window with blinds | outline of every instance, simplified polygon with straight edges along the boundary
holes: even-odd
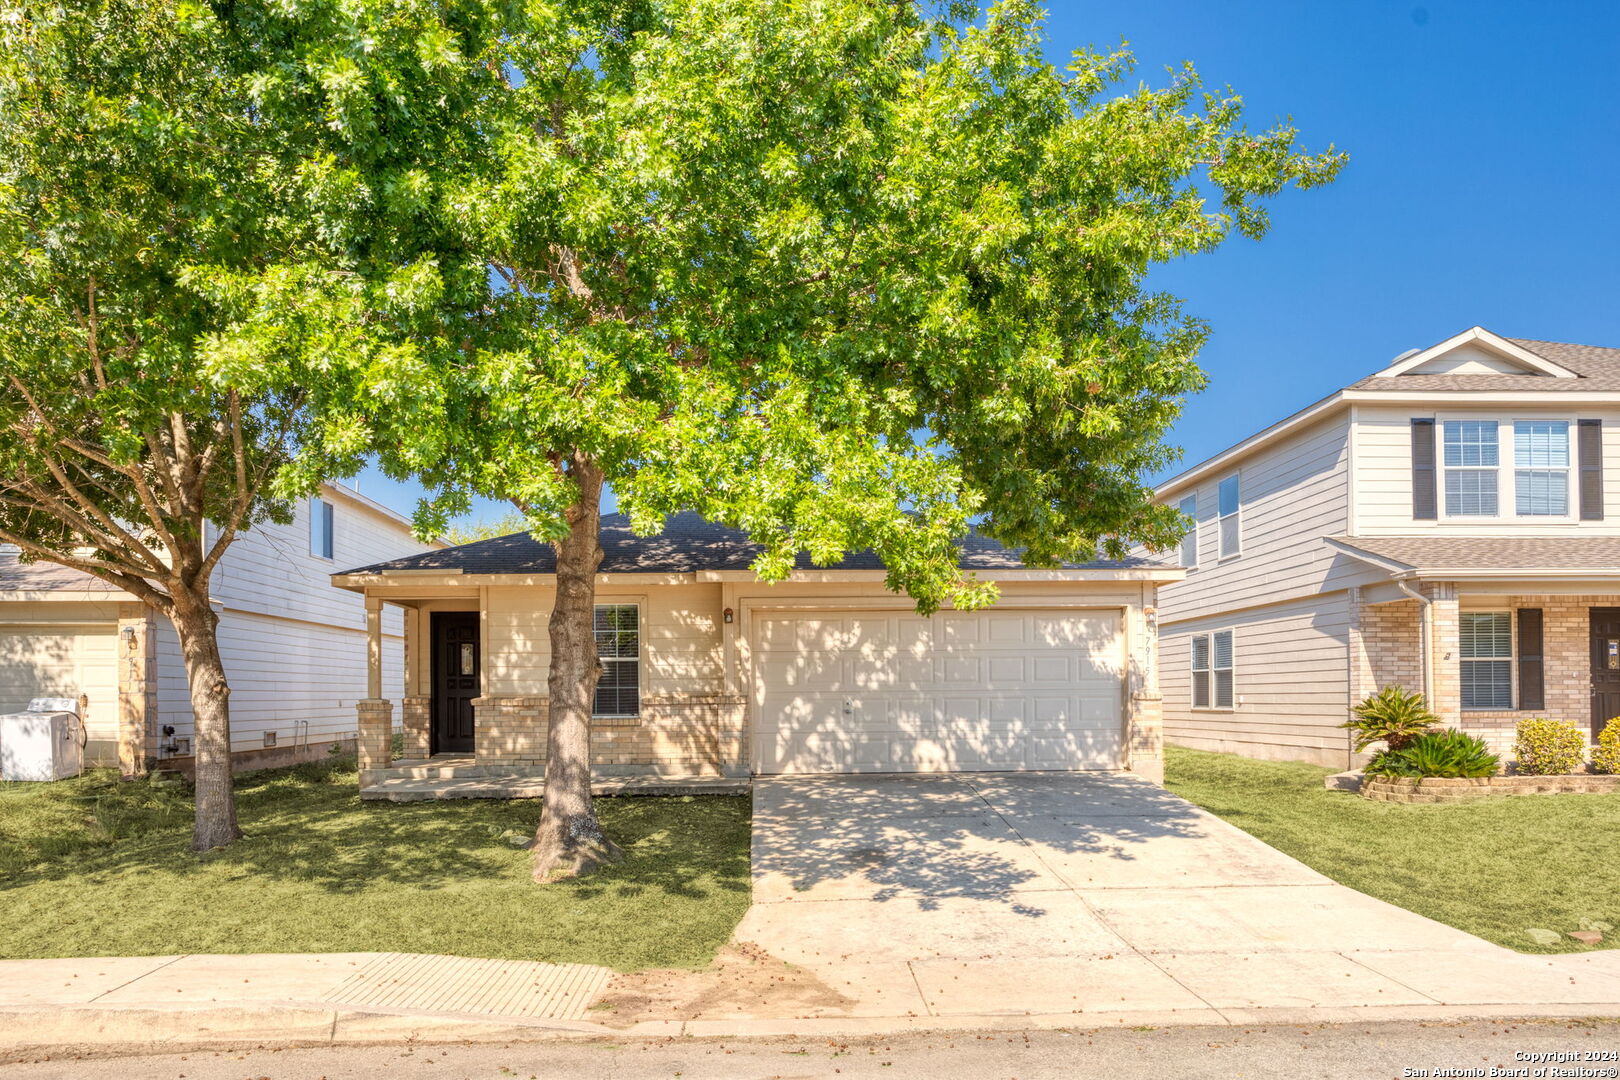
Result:
[[[1498,479],[1499,455],[1497,421],[1467,421],[1446,421],[1443,425],[1443,451],[1445,510],[1447,517],[1476,516],[1495,517],[1498,513]]]
[[[1511,612],[1465,612],[1461,614],[1459,649],[1462,709],[1512,709],[1513,692],[1512,679],[1513,639]]]
[[[1230,709],[1235,705],[1235,664],[1233,631],[1227,630],[1210,634],[1194,635],[1191,640],[1192,705],[1196,708]]]
[[[596,690],[593,705],[593,715],[606,718],[639,716],[640,702],[639,661],[639,606],[634,604],[596,605],[594,612],[594,633],[597,651],[603,669]]]
[[[1521,516],[1568,516],[1569,510],[1570,462],[1569,422],[1560,420],[1515,421],[1515,446],[1514,450],[1516,513]]]

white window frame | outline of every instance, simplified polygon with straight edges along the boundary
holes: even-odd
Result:
[[[326,561],[335,561],[335,506],[320,496],[312,496],[308,501],[309,523],[309,552],[312,557]],[[324,545],[317,542],[324,539]]]
[[[1459,624],[1458,670],[1459,692],[1459,705],[1464,712],[1477,713],[1514,711],[1518,701],[1517,663],[1519,651],[1517,618],[1514,609],[1491,608],[1465,609],[1460,612],[1460,620],[1469,616],[1481,616],[1506,617],[1508,629],[1508,652],[1506,656],[1481,657],[1463,657],[1462,652]],[[1508,699],[1505,705],[1487,705],[1469,704],[1461,700],[1465,685],[1462,676],[1465,665],[1473,663],[1503,663],[1507,663],[1508,679]]]
[[[1198,499],[1196,492],[1180,499],[1177,505],[1178,511],[1192,519],[1191,527],[1182,539],[1179,551],[1181,565],[1188,569],[1196,569],[1198,565],[1198,542],[1199,538]]]
[[[1243,547],[1242,538],[1242,490],[1241,471],[1235,471],[1223,477],[1216,483],[1216,494],[1217,562],[1241,556]],[[1236,504],[1230,513],[1223,513],[1221,505],[1221,490],[1229,480],[1236,485]],[[1226,522],[1229,518],[1233,520],[1232,530],[1234,546],[1230,551],[1226,549]]]
[[[1191,708],[1197,711],[1220,712],[1233,712],[1237,706],[1236,682],[1237,678],[1235,628],[1224,629],[1191,635],[1189,647],[1190,695]],[[1216,639],[1225,634],[1229,640],[1229,664],[1225,667],[1217,667]],[[1229,701],[1225,704],[1219,703],[1217,675],[1221,672],[1227,672],[1230,678]],[[1205,704],[1198,704],[1199,674],[1205,675]],[[1203,644],[1207,667],[1198,667],[1198,648],[1200,640]]]
[[[613,598],[604,600],[599,599],[593,606],[593,649],[596,643],[594,627],[596,612],[603,608],[613,608],[628,607],[636,610],[636,655],[632,657],[600,658],[605,671],[609,664],[634,664],[636,668],[636,709],[632,712],[597,712],[595,696],[593,692],[592,719],[637,719],[641,714],[641,707],[645,692],[644,676],[647,669],[644,656],[646,640],[644,614],[647,606],[639,599]]]
[[[1475,524],[1510,526],[1528,526],[1576,523],[1579,519],[1578,492],[1579,472],[1577,419],[1571,415],[1505,415],[1500,413],[1476,411],[1459,411],[1435,415],[1435,448],[1437,521],[1460,526]],[[1565,468],[1566,480],[1565,514],[1517,514],[1517,425],[1522,422],[1555,422],[1566,424],[1569,462]],[[1449,423],[1480,421],[1495,423],[1497,431],[1497,465],[1493,467],[1471,466],[1448,467],[1445,462],[1445,425]],[[1495,515],[1453,514],[1449,512],[1446,496],[1446,474],[1454,469],[1477,470],[1482,468],[1493,469],[1496,477],[1497,511]]]
[[[1575,504],[1578,498],[1576,486],[1578,426],[1574,420],[1558,417],[1529,418],[1520,416],[1509,422],[1513,433],[1513,460],[1510,467],[1513,475],[1507,486],[1511,487],[1513,500],[1513,516],[1519,520],[1534,522],[1565,522],[1573,520],[1578,510]],[[1566,461],[1562,469],[1564,476],[1564,512],[1560,514],[1521,514],[1518,509],[1518,475],[1521,470],[1518,464],[1518,425],[1531,423],[1564,424]],[[1523,470],[1534,472],[1559,472],[1557,467],[1532,467]]]

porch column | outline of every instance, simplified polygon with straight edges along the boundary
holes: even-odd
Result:
[[[118,763],[121,776],[127,779],[147,775],[147,760],[156,754],[147,745],[155,737],[157,729],[157,695],[153,641],[152,611],[143,604],[120,604],[116,645],[118,738],[117,743]]]
[[[401,703],[401,716],[404,733],[403,757],[407,759],[427,759],[430,755],[429,709],[431,701],[418,668],[418,660],[425,655],[424,636],[421,627],[426,620],[421,608],[407,607],[405,611],[405,695]]]
[[[1430,685],[1430,708],[1446,725],[1457,726],[1461,719],[1460,663],[1460,607],[1455,588],[1451,583],[1437,583],[1430,587],[1431,602],[1427,606]]]
[[[1127,637],[1129,702],[1128,707],[1128,768],[1134,773],[1154,783],[1162,784],[1164,778],[1163,711],[1158,672],[1156,585],[1143,585],[1143,605],[1127,607],[1125,632]]]
[[[388,767],[391,763],[392,702],[382,699],[382,599],[368,595],[365,599],[368,656],[367,697],[357,702],[358,726],[357,746],[361,785],[368,783],[368,774]]]

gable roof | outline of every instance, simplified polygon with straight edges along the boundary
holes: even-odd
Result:
[[[1354,400],[1385,400],[1378,395],[1472,392],[1530,394],[1620,393],[1620,348],[1502,337],[1476,326],[1437,345],[1405,355],[1378,373],[1371,374],[1248,436],[1159,483],[1154,491],[1162,498],[1211,471],[1223,467],[1310,422],[1344,409]],[[1475,341],[1497,341],[1540,357],[1550,369],[1522,374],[1389,374],[1437,354],[1446,347]],[[1548,373],[1552,368],[1568,373],[1562,377]]]
[[[1620,576],[1620,536],[1544,536],[1538,537],[1416,536],[1344,537],[1327,538],[1330,545],[1390,571],[1397,577],[1485,574],[1492,576],[1533,576],[1578,573]]]
[[[739,530],[712,523],[692,511],[669,516],[661,533],[648,537],[636,537],[625,514],[603,514],[601,528],[602,561],[598,573],[692,573],[706,571],[747,571],[763,549]],[[552,574],[557,569],[553,545],[538,541],[527,533],[518,533],[382,562],[342,572],[334,577],[438,570],[469,575],[508,574]],[[986,571],[1024,568],[1018,552],[974,531],[958,542],[961,569]],[[831,566],[817,567],[804,552],[795,561],[796,570],[884,570],[883,564],[873,551],[853,552]],[[1140,558],[1096,560],[1080,564],[1064,564],[1066,569],[1105,569],[1170,568],[1168,564]]]
[[[1509,342],[1571,373],[1574,377],[1560,378],[1538,373],[1510,374],[1373,374],[1351,385],[1350,390],[1439,391],[1509,391],[1533,393],[1561,393],[1607,391],[1620,391],[1620,348],[1612,348],[1526,339],[1504,338]]]

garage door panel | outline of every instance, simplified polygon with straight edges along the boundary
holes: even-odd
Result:
[[[758,767],[766,772],[919,771],[1118,768],[1122,764],[1123,644],[1117,612],[1002,611],[982,613],[943,612],[929,618],[906,614],[870,613],[762,616],[758,641],[755,731]]]

